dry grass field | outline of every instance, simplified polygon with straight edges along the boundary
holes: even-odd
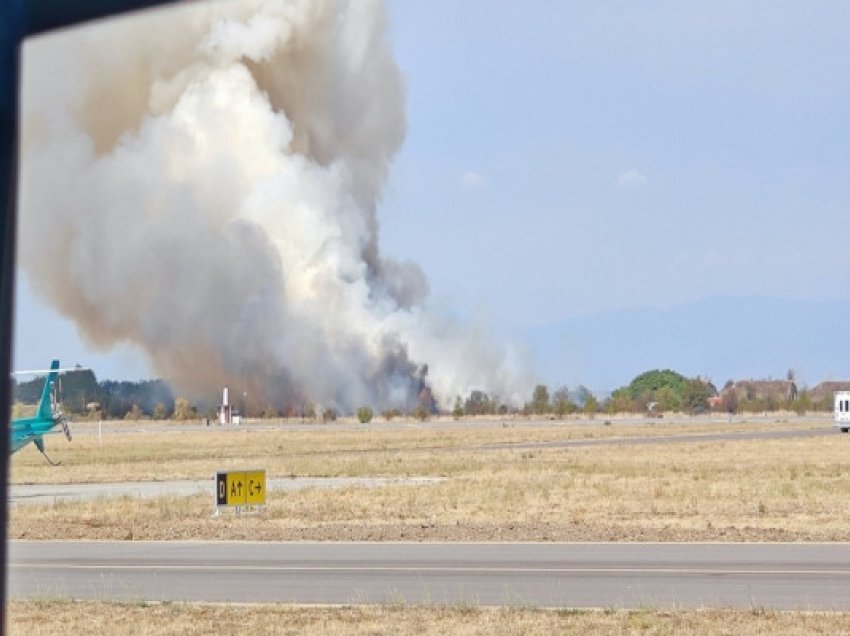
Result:
[[[300,607],[267,605],[249,606],[243,605],[111,603],[55,601],[13,601],[8,609],[10,633],[28,635],[102,633],[135,635],[150,634],[176,635],[199,634],[328,634],[341,636],[351,634],[395,634],[399,635],[444,634],[471,635],[628,634],[655,635],[742,634],[781,635],[850,634],[850,615],[835,613],[706,610],[694,611],[561,610],[526,608],[495,609],[470,606],[445,607],[413,606]]]
[[[849,436],[630,445],[617,443],[628,438],[822,426],[824,422],[675,423],[605,426],[604,421],[594,425],[562,425],[426,428],[322,428],[306,430],[207,429],[109,434],[77,433],[71,445],[56,437],[49,449],[64,465],[53,469],[31,448],[13,456],[13,483],[65,483],[135,480],[208,479],[218,469],[265,467],[270,477],[307,476],[444,477],[440,483],[271,492],[266,514],[212,517],[212,501],[205,497],[120,498],[51,505],[17,504],[10,509],[11,538],[331,540],[575,540],[579,541],[684,540],[850,540]],[[10,634],[98,633],[145,634],[517,634],[850,634],[850,614],[752,611],[557,610],[527,607],[415,606],[298,607],[283,605],[246,605],[73,602],[63,598],[10,602],[7,617]],[[608,438],[613,444],[593,447],[512,449],[501,444]]]
[[[210,479],[215,470],[254,467],[266,468],[269,476],[429,476],[445,478],[443,482],[421,485],[399,483],[379,488],[359,487],[271,492],[265,515],[211,517],[212,501],[203,496],[150,499],[123,498],[51,505],[14,505],[9,513],[11,538],[331,540],[523,540],[620,541],[740,540],[817,541],[850,540],[850,436],[839,436],[770,440],[745,440],[528,449],[492,448],[497,444],[595,438],[621,439],[681,433],[691,434],[824,425],[805,421],[798,423],[693,424],[603,425],[563,425],[380,429],[379,425],[361,429],[253,430],[248,426],[238,430],[207,429],[105,435],[100,446],[96,434],[77,435],[71,445],[56,437],[50,447],[63,466],[48,467],[33,448],[15,455],[12,465],[12,483],[63,483],[135,480]]]

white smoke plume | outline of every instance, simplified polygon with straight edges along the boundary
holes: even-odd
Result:
[[[361,405],[407,408],[430,390],[443,405],[477,387],[514,402],[528,394],[529,384],[514,353],[490,345],[476,329],[454,325],[429,310],[427,279],[416,265],[380,256],[377,210],[390,162],[405,136],[404,85],[387,40],[385,8],[378,0],[243,0],[194,4],[35,40],[25,47],[19,258],[35,292],[75,323],[90,345],[104,349],[127,341],[144,350],[153,369],[188,397],[213,400],[223,384],[247,391],[254,405],[294,411],[307,402],[349,411]]]

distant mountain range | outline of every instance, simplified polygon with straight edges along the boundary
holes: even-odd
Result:
[[[534,351],[537,374],[552,387],[568,384],[572,389],[580,383],[601,394],[630,382],[633,377],[646,370],[669,368],[691,377],[698,375],[709,378],[720,388],[728,379],[784,379],[789,369],[794,369],[798,384],[811,387],[823,380],[850,379],[850,299],[824,302],[789,301],[762,297],[713,297],[696,302],[666,309],[626,309],[525,329],[517,336]]]

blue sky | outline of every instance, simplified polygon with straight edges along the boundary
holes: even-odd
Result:
[[[420,264],[430,282],[432,303],[464,320],[485,323],[495,338],[517,338],[543,360],[548,344],[530,333],[544,328],[547,335],[566,322],[642,307],[665,310],[714,297],[763,297],[807,303],[850,299],[850,253],[846,229],[850,211],[850,4],[843,2],[524,2],[416,2],[389,0],[390,37],[407,84],[408,135],[394,164],[380,213],[383,253]],[[99,377],[144,375],[144,364],[129,352],[95,356],[76,340],[73,329],[32,300],[24,288],[19,315],[17,366],[39,365],[53,355],[99,367]],[[562,361],[546,358],[545,381],[614,385],[627,382],[640,359],[602,377],[582,379],[567,350]],[[820,369],[816,360],[799,360],[799,365]],[[710,374],[696,363],[686,372]],[[835,333],[839,342],[850,344],[847,333]],[[748,374],[768,373],[755,366]]]
[[[724,323],[723,337],[730,352],[743,348],[760,321],[781,322],[786,314],[752,313],[767,305],[743,301],[755,297],[797,302],[801,306],[850,298],[850,253],[844,231],[850,202],[850,5],[838,2],[810,4],[783,2],[416,3],[391,3],[395,49],[408,79],[410,124],[407,142],[395,166],[383,215],[384,249],[422,264],[438,298],[468,316],[485,316],[494,329],[524,339],[534,351],[544,380],[586,383],[604,390],[627,382],[639,370],[663,365],[717,378],[781,376],[790,365],[802,370],[809,383],[850,373],[838,350],[846,351],[850,336],[833,321],[835,351],[788,346],[792,338],[765,342],[759,356],[716,362],[719,335],[701,320],[692,333],[693,351],[670,352],[662,338],[639,349],[668,351],[666,359],[624,350],[622,369],[606,354],[604,370],[586,361],[607,344],[604,335],[586,327],[604,318],[612,341],[627,342],[634,308],[669,310],[714,298],[729,311],[738,306],[738,330]],[[573,336],[592,332],[598,339],[575,344]]]
[[[554,3],[395,3],[391,3],[395,48],[409,84],[409,138],[394,169],[384,214],[384,247],[392,253],[409,256],[424,266],[433,284],[462,305],[481,302],[504,315],[509,324],[558,321],[573,315],[636,305],[667,306],[717,293],[760,294],[798,299],[846,298],[850,260],[840,228],[850,200],[850,4],[819,2],[817,14],[804,3]],[[465,184],[463,174],[478,175]]]

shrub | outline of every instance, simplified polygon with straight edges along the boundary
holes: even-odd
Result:
[[[133,404],[131,408],[127,412],[124,417],[125,420],[139,421],[143,417],[143,413],[138,404]]]
[[[175,402],[174,419],[180,421],[184,421],[192,419],[195,417],[195,409],[191,407],[187,398],[181,397],[176,397]]]
[[[369,423],[372,419],[374,414],[372,409],[367,406],[362,406],[357,411],[357,417],[360,423],[364,424]]]
[[[389,422],[396,417],[400,416],[402,414],[398,409],[393,408],[384,410],[381,414],[387,422]]]

